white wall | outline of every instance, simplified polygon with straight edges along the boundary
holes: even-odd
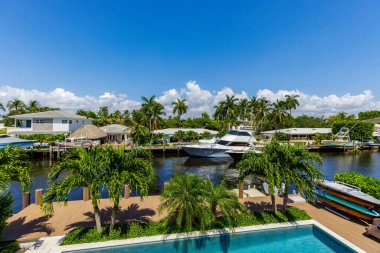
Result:
[[[69,131],[72,132],[73,132],[79,128],[83,125],[88,124],[92,124],[92,120],[90,119],[73,119],[71,124],[69,124]]]
[[[68,132],[69,130],[69,122],[67,118],[54,118],[53,121],[53,131],[56,132]],[[62,123],[62,120],[67,120],[67,123]]]

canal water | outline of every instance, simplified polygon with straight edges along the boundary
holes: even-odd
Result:
[[[169,181],[175,174],[184,173],[193,173],[204,177],[208,177],[217,184],[224,179],[228,185],[233,186],[237,185],[237,177],[236,164],[233,159],[213,159],[195,158],[184,156],[156,156],[153,161],[153,165],[157,173],[157,185],[154,191],[156,194],[162,189],[165,181]],[[380,152],[374,152],[364,151],[356,153],[321,153],[324,163],[321,169],[324,174],[326,179],[332,180],[335,174],[350,171],[360,172],[365,175],[374,177],[380,179]],[[54,162],[47,157],[38,159],[32,159],[32,170],[33,184],[30,190],[31,194],[31,201],[34,202],[34,190],[39,188],[46,189],[47,178],[49,171]],[[12,183],[11,187],[11,191],[14,198],[13,211],[16,213],[20,211],[22,207],[22,193],[18,183]],[[71,194],[70,200],[80,200],[82,197],[82,189],[74,189]],[[103,197],[107,197],[107,193],[105,189],[102,193]]]

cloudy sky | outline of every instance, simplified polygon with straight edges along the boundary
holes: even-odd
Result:
[[[245,91],[241,91],[235,90],[229,87],[225,87],[219,90],[210,90],[202,86],[195,81],[188,81],[182,88],[166,90],[156,95],[157,101],[165,105],[167,114],[171,116],[172,108],[171,103],[178,98],[186,99],[189,109],[186,116],[199,116],[202,112],[213,113],[214,107],[218,102],[224,100],[227,95],[234,95],[239,98],[250,98],[255,95],[258,98],[264,97],[271,101],[284,99],[286,94],[295,94],[299,95],[300,106],[293,114],[298,115],[305,114],[319,116],[325,116],[343,111],[350,113],[357,113],[358,111],[380,109],[380,102],[375,100],[373,93],[369,89],[357,94],[345,94],[341,96],[331,95],[325,96],[321,96],[305,93],[299,90],[282,90],[274,91],[267,89],[262,89],[258,90],[253,94],[249,94]],[[2,86],[0,89],[0,101],[4,104],[9,100],[16,99],[20,99],[27,103],[30,100],[36,100],[40,101],[42,105],[53,107],[59,107],[64,110],[71,111],[75,111],[80,108],[96,110],[101,106],[108,106],[111,111],[116,110],[127,110],[139,109],[142,100],[130,98],[127,93],[115,93],[107,91],[98,96],[87,95],[83,96],[78,95],[71,91],[59,87],[49,91],[43,91],[35,89],[24,89],[8,86]]]
[[[206,0],[179,1],[171,0],[158,1],[154,0],[129,1],[123,0],[74,0],[1,0],[0,5],[0,102],[16,98],[26,101],[34,99],[50,106],[58,106],[66,110],[81,108],[94,109],[101,105],[107,105],[112,108],[131,109],[139,106],[141,96],[156,95],[161,102],[168,106],[177,97],[186,98],[190,107],[189,115],[194,116],[204,111],[210,112],[215,104],[228,94],[235,94],[240,97],[266,97],[270,99],[280,98],[289,93],[299,94],[301,105],[297,113],[325,115],[344,110],[353,113],[363,110],[380,108],[380,1],[374,0],[359,1],[341,0],[248,1]]]

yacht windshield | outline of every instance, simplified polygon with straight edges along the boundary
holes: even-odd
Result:
[[[218,144],[222,145],[227,146],[229,142],[227,141],[220,140],[215,143]]]
[[[247,132],[238,132],[238,136],[252,136]]]
[[[230,130],[230,132],[229,130],[227,134],[232,135],[238,135],[239,132],[238,131]]]

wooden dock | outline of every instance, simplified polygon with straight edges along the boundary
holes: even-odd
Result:
[[[64,205],[54,204],[55,210],[55,215],[50,218],[44,216],[39,206],[35,204],[30,205],[17,214],[9,218],[8,222],[9,224],[5,232],[4,240],[34,241],[42,237],[49,236],[63,235],[76,228],[94,226],[91,200],[85,201],[70,201],[67,206]],[[322,205],[312,205],[304,203],[289,204],[306,211],[312,218],[349,241],[368,252],[380,252],[380,243],[363,235],[367,224],[356,220],[351,221],[343,218],[324,209]],[[123,198],[120,203],[121,211],[118,220],[127,221],[140,221],[157,220],[162,219],[165,214],[160,216],[157,211],[160,201],[159,196],[149,196],[142,200],[138,197],[132,197],[128,199]],[[240,200],[251,210],[259,210],[265,208],[270,208],[270,197],[266,196],[264,197],[246,198]],[[101,199],[100,205],[103,221],[109,220],[112,204],[109,199]],[[281,197],[278,197],[278,203],[282,203]]]

